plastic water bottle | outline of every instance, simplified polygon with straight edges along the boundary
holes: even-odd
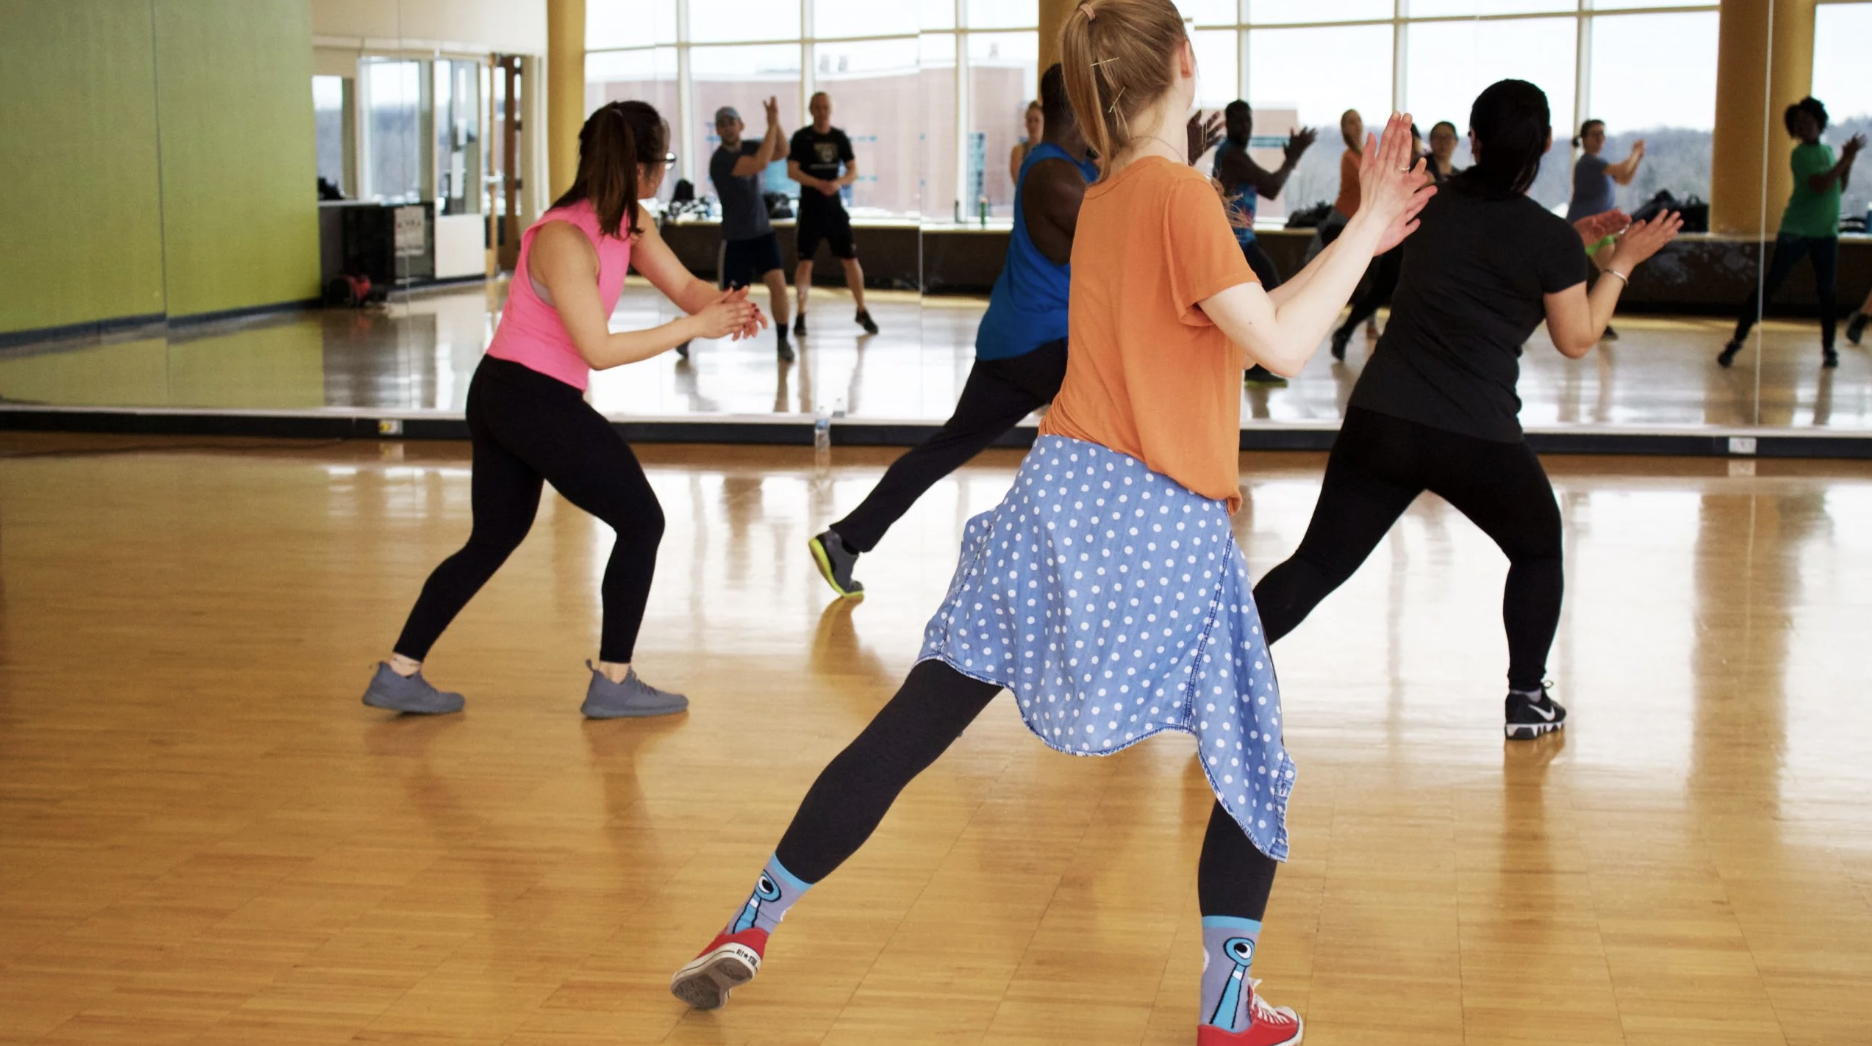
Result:
[[[828,452],[831,444],[830,436],[831,420],[831,415],[823,404],[816,408],[813,428],[815,452],[820,453]]]

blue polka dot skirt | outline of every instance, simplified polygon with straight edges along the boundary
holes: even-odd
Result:
[[[1093,443],[1045,435],[1037,440],[1001,505],[968,521],[958,566],[944,603],[928,624],[920,660],[938,659],[972,678],[1001,685],[1015,693],[1025,724],[1050,747],[1076,756],[1114,753],[1166,729],[1195,735],[1203,768],[1219,801],[1262,852],[1280,861],[1287,858],[1286,803],[1296,772],[1282,744],[1281,709],[1275,671],[1262,634],[1244,556],[1234,539],[1225,502],[1201,497],[1134,458]]]

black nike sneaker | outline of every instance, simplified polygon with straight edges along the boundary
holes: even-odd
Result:
[[[855,316],[855,321],[867,334],[874,335],[879,333],[879,329],[867,310],[858,310]]]
[[[862,596],[865,586],[851,577],[851,572],[860,554],[848,550],[843,540],[835,531],[829,529],[809,540],[809,548],[820,573],[840,597]]]
[[[1872,319],[1868,314],[1861,312],[1855,312],[1848,324],[1846,332],[1846,337],[1849,342],[1856,346],[1860,344],[1869,319]]]
[[[1822,366],[1825,368],[1836,368],[1839,363],[1839,357],[1835,349],[1829,346],[1823,347],[1823,361]]]
[[[795,337],[804,337],[806,333],[806,320],[803,311],[796,316],[792,330]]]
[[[1543,684],[1541,698],[1537,701],[1531,700],[1522,694],[1510,691],[1505,700],[1505,736],[1509,739],[1530,740],[1563,728],[1567,717],[1567,710],[1553,699],[1547,691],[1547,685]]]

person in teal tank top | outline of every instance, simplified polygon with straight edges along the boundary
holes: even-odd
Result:
[[[1236,99],[1224,109],[1226,135],[1217,149],[1212,173],[1230,200],[1230,216],[1245,257],[1266,291],[1279,286],[1283,280],[1276,266],[1259,244],[1252,224],[1258,211],[1258,198],[1276,199],[1301,157],[1317,138],[1314,129],[1304,127],[1292,132],[1283,148],[1283,163],[1270,173],[1255,162],[1247,152],[1253,135],[1253,112],[1246,100]],[[1250,384],[1285,385],[1287,381],[1258,364],[1245,373],[1244,380]]]
[[[858,555],[872,550],[888,530],[933,485],[1005,435],[1029,414],[1054,400],[1066,371],[1069,265],[1074,231],[1085,188],[1098,174],[1066,97],[1062,69],[1056,62],[1041,76],[1042,135],[1018,171],[1013,222],[1007,257],[977,332],[977,357],[951,418],[934,434],[893,463],[879,483],[855,510],[809,541],[809,549],[823,577],[841,597],[862,595],[863,585],[850,576]],[[1219,130],[1193,117],[1187,129],[1191,163],[1219,138]]]
[[[1844,144],[1836,161],[1833,151],[1820,140],[1829,122],[1824,104],[1810,96],[1786,108],[1783,121],[1789,134],[1799,141],[1789,158],[1795,183],[1780,224],[1767,274],[1758,294],[1751,293],[1740,306],[1736,329],[1716,361],[1728,368],[1742,348],[1759,314],[1804,256],[1812,261],[1821,315],[1823,368],[1837,367],[1838,359],[1835,344],[1837,309],[1836,294],[1840,201],[1857,155],[1865,143],[1864,135],[1855,135]]]

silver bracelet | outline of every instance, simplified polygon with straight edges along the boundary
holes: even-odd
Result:
[[[1620,279],[1622,285],[1629,286],[1629,277],[1625,274],[1615,269],[1608,268],[1601,271],[1606,274]]]

